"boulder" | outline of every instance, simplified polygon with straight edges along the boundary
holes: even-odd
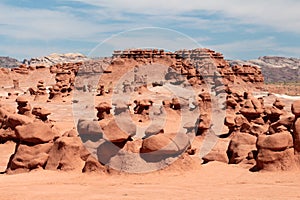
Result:
[[[249,117],[256,117],[260,115],[263,111],[264,110],[258,107],[257,109],[254,104],[253,106],[253,101],[251,100],[246,100],[243,106],[240,110],[240,111],[244,116],[248,118]]]
[[[264,135],[262,134],[267,134],[269,128],[268,124],[263,125],[253,124],[252,125],[250,129],[250,134],[254,135],[255,136]]]
[[[10,114],[7,119],[7,127],[11,127],[9,128],[14,129],[18,126],[25,125],[33,122],[33,119],[27,116],[18,114]]]
[[[224,124],[229,127],[230,127],[230,128],[235,126],[236,125],[235,120],[236,116],[232,114],[228,114],[230,115],[226,115]]]
[[[281,132],[283,129],[289,131],[291,131],[294,120],[295,122],[295,117],[292,115],[283,115],[285,116],[281,116],[279,120],[275,122],[270,125],[269,130],[270,134],[273,134]]]
[[[218,142],[216,144],[209,153],[202,158],[202,159],[204,162],[205,163],[212,161],[216,161],[220,162],[227,163],[229,162],[228,157],[226,152],[228,148],[230,140],[226,139],[218,139]]]
[[[211,115],[208,113],[204,113],[200,115],[199,118],[199,122],[198,129],[201,130],[206,130],[210,128],[211,124]]]
[[[112,157],[114,157],[121,149],[122,148],[113,143],[109,141],[107,141],[103,140],[105,141],[100,144],[99,145],[97,149],[97,156],[100,163],[104,165],[107,165]]]
[[[294,121],[293,133],[294,143],[294,147],[296,152],[300,152],[300,118],[297,118],[295,122]]]
[[[83,141],[90,140],[92,141],[96,141],[102,138],[103,138],[103,131],[98,121],[94,121],[82,119],[79,119],[77,125],[77,130],[79,134]]]
[[[79,136],[77,131],[74,129],[70,129],[72,130],[67,131],[62,135],[65,137],[78,137]]]
[[[262,135],[258,136],[257,144],[257,148],[260,149],[268,149],[274,151],[283,151],[286,149],[293,147],[293,138],[290,132],[284,132],[282,133],[278,133],[271,135]]]
[[[136,125],[132,123],[131,119],[129,119],[125,112],[124,115],[120,114],[115,120],[111,120],[108,124],[102,124],[100,123],[101,128],[102,126],[103,134],[103,138],[104,138],[112,142],[123,142],[129,139],[130,137],[135,135],[136,133]]]
[[[17,141],[18,139],[16,135],[14,130],[8,129],[0,129],[0,144],[5,142],[9,140],[13,140]]]
[[[237,115],[236,116],[234,122],[235,120],[235,125],[238,127],[240,127],[244,124],[249,124],[249,122],[243,115],[239,114]]]
[[[49,158],[46,165],[45,169],[50,170],[57,170],[57,169],[65,171],[74,170],[79,171],[81,172],[84,167],[85,163],[85,162],[90,154],[85,148],[82,143],[80,138],[78,137],[62,137],[57,139],[54,143],[54,144],[49,153]]]
[[[40,121],[36,121],[25,125],[16,127],[16,134],[19,139],[23,142],[34,144],[46,143],[52,140],[57,137],[58,137],[57,132],[54,131],[51,126]]]
[[[256,142],[257,138],[255,136],[245,133],[235,132],[234,135],[231,140],[228,147],[227,154],[229,158],[229,163],[232,164],[237,164],[246,159],[249,153],[257,150],[256,146]]]
[[[45,108],[39,106],[35,106],[32,110],[32,114],[36,116],[37,118],[42,120],[43,121],[47,121],[48,119],[48,115],[49,115],[52,113]]]
[[[126,142],[126,143],[122,149],[122,150],[132,153],[139,153],[142,146],[143,140],[141,139],[137,139],[135,140]]]
[[[188,136],[184,133],[180,133],[174,134],[176,133],[163,133],[155,135],[153,135],[148,138],[144,139],[140,151],[142,158],[146,160],[146,161],[155,162],[166,159],[171,156],[174,157],[174,156],[178,156],[186,150],[191,146]]]
[[[105,166],[101,165],[97,159],[90,155],[85,162],[84,168],[83,168],[82,172],[85,173],[105,173],[107,170]]]
[[[17,146],[15,154],[12,157],[11,161],[8,166],[8,170],[11,172],[15,170],[20,169],[25,171],[29,171],[36,168],[43,168],[45,165],[47,161],[49,156],[48,154],[50,150],[53,145],[53,143],[47,143],[43,144],[40,144],[32,146],[28,146],[24,144],[21,144]]]
[[[259,149],[256,161],[256,168],[260,170],[276,171],[281,170],[290,170],[295,168],[295,162],[294,149],[290,148],[283,151],[274,151],[267,149]]]
[[[235,108],[238,104],[235,99],[232,95],[228,95],[226,100],[226,104],[227,106]]]
[[[157,120],[153,121],[150,125],[145,131],[145,136],[146,138],[151,136],[154,135],[161,133],[164,133],[164,124],[160,122],[162,121],[155,121]]]

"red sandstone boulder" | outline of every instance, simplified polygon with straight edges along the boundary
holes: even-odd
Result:
[[[45,165],[48,159],[48,154],[53,144],[54,143],[47,143],[43,144],[40,144],[32,146],[28,146],[23,144],[18,145],[18,146],[15,153],[12,158],[11,162],[9,164],[8,169],[9,173],[13,173],[16,169],[17,171],[15,172],[24,172],[29,171],[36,168],[43,168]]]
[[[283,151],[274,151],[267,149],[259,149],[256,161],[256,165],[257,169],[261,169],[270,171],[285,170],[289,170],[294,168],[295,166],[294,148],[290,148]]]
[[[65,171],[74,170],[80,171],[81,172],[85,165],[85,162],[90,154],[84,147],[79,137],[62,137],[57,139],[54,143],[54,144],[49,153],[49,158],[45,167],[45,169],[52,170],[57,170],[57,169]]]
[[[258,137],[257,144],[257,148],[260,149],[268,149],[274,151],[282,151],[289,148],[293,147],[293,138],[290,132],[283,132],[283,133],[279,133],[271,135],[261,135]]]
[[[104,138],[112,142],[123,142],[127,140],[132,136],[136,134],[136,127],[126,115],[123,118],[121,115],[117,115],[121,117],[117,119],[119,121],[113,120],[111,121],[107,124],[100,124],[101,128],[102,126],[103,134],[103,138]]]
[[[300,152],[300,117],[299,119],[298,117],[294,123],[293,131],[294,143],[294,147],[296,152]]]
[[[46,143],[52,140],[56,137],[58,137],[58,133],[57,132],[53,130],[51,126],[40,121],[35,121],[37,122],[33,122],[26,125],[16,127],[16,134],[19,139],[23,142],[25,142],[35,144]]]
[[[245,133],[236,132],[230,142],[229,145],[227,152],[229,159],[229,163],[232,164],[237,164],[246,159],[249,153],[253,151],[256,151],[256,142],[257,138],[255,136]]]
[[[33,122],[33,119],[27,116],[18,114],[12,114],[8,116],[7,121],[7,127],[11,127],[9,128],[14,129],[18,126],[25,125]]]
[[[163,133],[161,134],[153,135],[148,138],[144,139],[140,151],[143,155],[143,159],[150,161],[156,161],[165,159],[171,156],[175,156],[179,155],[190,147],[190,143],[189,139],[186,134],[182,133],[173,134],[169,133]]]
[[[105,173],[107,170],[105,166],[101,165],[97,159],[90,155],[85,162],[84,168],[83,168],[82,172],[87,173]]]
[[[208,154],[203,157],[202,159],[204,162],[205,163],[213,161],[224,162],[222,163],[227,163],[229,162],[227,154],[227,150],[229,145],[230,140],[226,139],[219,139],[217,143]]]

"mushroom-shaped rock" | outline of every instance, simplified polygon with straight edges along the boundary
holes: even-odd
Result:
[[[99,120],[101,120],[105,118],[111,114],[110,111],[112,108],[112,107],[109,103],[105,102],[103,102],[99,103],[96,107],[97,111],[98,111],[97,116]]]
[[[147,99],[144,99],[140,100],[135,100],[134,102],[136,105],[134,109],[135,113],[138,114],[148,114],[150,107],[151,105],[152,107],[153,101],[148,99]],[[146,111],[146,113],[143,112]]]
[[[45,108],[41,107],[34,107],[32,110],[32,114],[36,116],[37,118],[42,120],[43,121],[47,121],[48,119],[48,115],[52,114],[51,113],[50,111]]]
[[[278,133],[280,132],[279,128],[283,126],[287,129],[286,130],[290,131],[295,120],[295,119],[294,115],[289,114],[291,115],[283,115],[279,117],[281,118],[277,121],[271,124],[269,129],[271,134]]]
[[[29,102],[27,98],[23,96],[20,96],[16,98],[16,102],[22,104],[27,104]]]
[[[31,112],[31,107],[29,103],[28,104],[28,100],[27,98],[23,96],[18,96],[20,97],[17,97],[16,101],[18,105],[17,110],[18,108],[18,114],[30,116],[31,115],[30,110]]]
[[[181,106],[180,100],[177,98],[172,98],[171,107],[172,109],[176,110],[180,110]]]
[[[274,106],[279,109],[282,110],[285,106],[285,105],[280,99],[276,99],[274,103],[273,102],[273,106]]]

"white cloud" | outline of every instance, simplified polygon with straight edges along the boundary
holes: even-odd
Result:
[[[300,2],[296,0],[267,0],[263,1],[259,0],[246,1],[234,0],[229,1],[227,0],[215,0],[205,1],[185,0],[184,2],[180,0],[157,1],[149,0],[109,0],[111,1],[103,0],[71,0],[90,4],[92,5],[104,7],[116,13],[122,13],[127,12],[140,14],[159,15],[163,20],[165,16],[169,16],[171,15],[178,16],[182,14],[188,14],[196,11],[200,12],[205,11],[211,13],[220,13],[227,18],[233,18],[242,23],[251,24],[262,25],[275,28],[276,30],[300,33],[300,14],[299,10],[300,6]]]
[[[0,20],[2,28],[0,30],[0,34],[11,38],[20,39],[50,40],[55,39],[63,39],[88,40],[99,39],[96,37],[105,31],[115,31],[120,29],[116,23],[116,25],[106,24],[97,24],[84,19],[74,15],[72,13],[65,10],[32,9],[26,8],[14,7],[0,4]]]
[[[0,48],[0,52],[6,53],[10,55],[23,55],[27,57],[47,54],[50,51],[72,51],[71,47],[60,48],[64,45],[58,45],[54,48],[45,48],[41,44],[37,44],[38,40],[45,42],[73,40],[83,42],[101,42],[112,34],[133,28],[154,26],[167,27],[182,30],[192,34],[198,42],[203,43],[215,42],[210,34],[206,37],[200,37],[202,29],[204,33],[226,32],[229,31],[233,34],[236,27],[249,24],[258,25],[254,28],[250,26],[246,26],[244,32],[258,36],[261,30],[279,31],[283,31],[295,33],[300,33],[300,1],[294,0],[267,0],[263,1],[259,0],[246,1],[234,0],[213,0],[207,1],[183,0],[154,1],[150,0],[64,0],[60,2],[66,2],[73,1],[92,5],[97,7],[85,7],[77,8],[64,6],[55,8],[55,10],[31,8],[11,7],[0,2],[0,35],[5,36],[10,40],[19,41],[26,41],[29,45],[31,40],[37,43],[29,47],[21,43]],[[211,45],[207,47],[226,53],[224,54],[229,57],[236,57],[237,53],[244,52],[244,54],[251,52],[266,51],[270,50],[293,55],[299,55],[299,48],[293,47],[280,47],[273,38],[267,37],[260,39],[248,40],[232,42],[225,41],[224,44]],[[161,37],[160,38],[141,35],[131,40],[125,37],[120,37],[111,41],[109,45],[120,48],[122,47],[139,46],[146,43],[149,46],[159,43],[164,49],[171,44],[173,49],[185,47],[182,42],[176,38]],[[194,34],[190,31],[198,31]],[[189,49],[189,44],[185,46]],[[206,18],[198,16],[207,16]]]

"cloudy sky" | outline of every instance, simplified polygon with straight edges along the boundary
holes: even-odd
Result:
[[[300,0],[254,0],[250,1],[230,0],[213,0],[207,1],[183,0],[63,0],[0,0],[0,55],[13,57],[21,59],[45,55],[55,52],[59,53],[80,52],[87,55],[96,56],[110,49],[118,48],[147,47],[155,47],[168,49],[179,48],[206,47],[221,52],[229,59],[254,59],[263,55],[279,55],[291,57],[300,57]]]

